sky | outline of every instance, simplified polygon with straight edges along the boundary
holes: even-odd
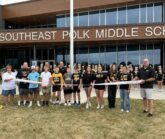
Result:
[[[0,0],[0,5],[4,5],[8,4],[21,2],[27,1],[29,0]]]

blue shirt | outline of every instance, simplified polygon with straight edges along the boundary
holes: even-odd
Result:
[[[37,72],[32,72],[28,75],[27,79],[28,77],[28,80],[34,81],[38,81],[39,79],[39,73]],[[38,84],[32,83],[30,83],[29,86],[29,88],[37,88],[38,86]]]

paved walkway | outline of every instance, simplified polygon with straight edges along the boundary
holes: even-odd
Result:
[[[165,100],[165,86],[163,86],[163,88],[160,92],[159,90],[155,85],[154,89],[153,98],[159,100]],[[141,99],[140,95],[140,91],[139,86],[135,86],[137,87],[132,87],[130,95],[131,98],[136,99]],[[82,87],[81,89],[81,101],[83,104],[86,100],[86,97],[85,92]],[[96,96],[95,91],[95,89],[92,89],[92,95],[90,96],[94,97]],[[121,97],[119,95],[119,88],[117,91],[117,98]],[[107,88],[104,94],[105,99],[107,96]],[[64,102],[63,92],[62,95],[62,101]],[[1,92],[2,88],[1,90],[1,84],[0,87],[0,95],[2,91]],[[17,95],[18,93],[18,88],[17,90]]]

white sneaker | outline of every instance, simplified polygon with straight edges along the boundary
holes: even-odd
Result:
[[[126,113],[129,113],[129,110],[126,110]]]
[[[41,107],[39,100],[38,102],[37,100],[37,106],[40,107]]]
[[[30,105],[29,103],[28,108],[32,107],[32,102],[30,100]]]
[[[67,106],[67,103],[64,103],[64,106]]]
[[[58,104],[61,105],[61,101],[60,100]]]
[[[21,101],[19,99],[18,104],[18,106],[21,106]]]
[[[104,107],[104,105],[101,105],[101,109],[105,108]]]
[[[121,112],[124,112],[124,109],[121,109]]]
[[[60,101],[58,100],[54,102],[57,104],[59,104]]]
[[[100,105],[97,105],[96,109],[99,109],[100,107]]]
[[[86,103],[86,109],[89,109],[89,105],[90,104]]]
[[[69,101],[68,106],[71,106],[71,102],[70,103]]]

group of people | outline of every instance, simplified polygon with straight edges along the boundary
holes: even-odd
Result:
[[[141,80],[140,89],[141,87],[141,95],[143,99],[143,113],[147,113],[149,117],[153,116],[153,99],[152,95],[154,82],[156,78],[154,69],[150,65],[148,59],[144,59],[143,67],[138,70],[138,72],[134,72],[132,69],[132,66],[122,65],[119,71],[115,63],[111,65],[109,70],[107,73],[103,72],[102,66],[100,64],[97,68],[97,71],[93,71],[89,64],[83,71],[77,66],[74,67],[74,73],[71,73],[70,67],[65,67],[63,62],[61,61],[59,65],[54,67],[53,71],[50,71],[50,67],[49,62],[45,64],[42,70],[32,65],[30,69],[27,62],[23,63],[21,69],[17,72],[12,72],[12,66],[7,64],[6,68],[6,72],[2,74],[2,94],[4,97],[4,103],[7,105],[14,102],[14,96],[16,93],[16,85],[18,85],[19,93],[18,106],[24,105],[25,106],[32,107],[33,103],[36,102],[38,107],[43,106],[49,106],[50,102],[54,104],[61,104],[61,93],[63,89],[64,95],[64,106],[71,106],[72,93],[74,101],[73,105],[78,107],[81,105],[80,90],[82,86],[86,94],[86,109],[89,109],[91,106],[91,95],[92,87],[95,87],[96,97],[97,109],[104,109],[104,99],[103,97],[107,83],[114,82],[122,81],[122,82],[134,80]],[[121,112],[130,112],[130,98],[131,84],[125,84],[123,85],[119,85],[120,92]],[[115,107],[116,99],[117,85],[108,85],[108,105],[110,109]],[[43,95],[41,99],[39,94],[42,90]],[[17,79],[21,79],[22,81],[18,83]],[[27,82],[27,80],[37,82],[35,83],[31,82]]]

